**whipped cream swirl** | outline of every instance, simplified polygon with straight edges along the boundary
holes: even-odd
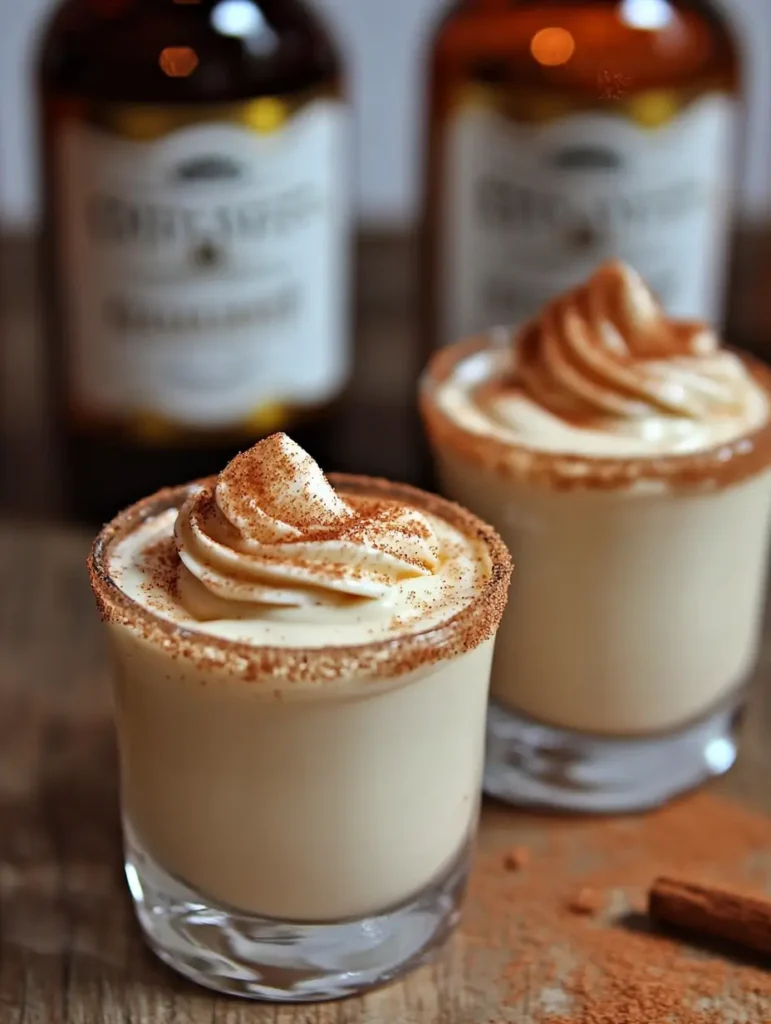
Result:
[[[202,489],[190,497],[180,511],[175,528],[176,544],[183,570],[180,579],[180,597],[196,614],[214,617],[220,612],[219,602],[290,607],[339,602],[356,598],[381,598],[403,580],[433,574],[438,566],[439,544],[429,520],[416,509],[370,499],[343,499],[337,494],[313,459],[286,435],[276,434],[236,457],[220,475],[214,488]]]
[[[717,448],[760,429],[769,420],[769,398],[738,356],[721,348],[714,332],[702,323],[670,320],[639,274],[623,264],[614,261],[601,267],[584,285],[547,304],[540,316],[516,332],[495,332],[494,341],[458,362],[437,389],[436,402],[448,418],[468,431],[534,450],[571,455],[628,459],[690,454]]]
[[[514,380],[538,404],[564,418],[578,422],[610,417],[637,419],[664,414],[700,420],[739,413],[746,400],[746,381],[742,366],[720,349],[717,336],[703,323],[670,321],[642,278],[628,266],[615,262],[602,266],[585,285],[547,305],[538,319],[523,330],[516,348]]]

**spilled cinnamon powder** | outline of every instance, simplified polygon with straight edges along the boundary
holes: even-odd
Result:
[[[568,908],[573,914],[589,916],[596,916],[602,908],[604,900],[601,893],[599,893],[594,889],[587,887],[583,887],[568,901]]]
[[[771,965],[745,958],[731,949],[696,943],[656,931],[645,914],[647,889],[658,874],[675,873],[697,880],[767,892],[771,883],[771,820],[721,799],[704,793],[647,817],[601,820],[549,820],[494,808],[487,810],[486,831],[489,836],[501,831],[501,842],[489,839],[477,857],[461,937],[471,999],[478,1004],[472,1020],[492,1024],[746,1024],[771,1023]],[[532,853],[528,863],[513,872],[506,867],[513,825]]]
[[[504,857],[504,868],[508,871],[517,871],[522,870],[528,866],[531,858],[530,851],[527,847],[518,846],[506,853]]]

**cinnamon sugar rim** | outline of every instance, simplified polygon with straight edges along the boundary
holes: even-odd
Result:
[[[107,563],[115,545],[150,519],[172,508],[179,508],[195,488],[215,485],[215,477],[160,491],[131,506],[106,525],[95,540],[88,561],[89,578],[104,622],[120,624],[142,635],[148,642],[162,647],[172,657],[183,657],[202,671],[222,671],[245,682],[286,683],[300,689],[349,680],[382,681],[467,653],[495,635],[506,604],[511,567],[509,552],[496,532],[468,511],[454,503],[403,484],[368,477],[330,474],[328,478],[340,493],[395,500],[443,519],[466,537],[486,548],[490,561],[490,574],[466,606],[438,626],[419,632],[360,645],[299,648],[258,646],[217,636],[167,620],[126,595],[112,577]]]
[[[461,362],[482,351],[497,348],[492,335],[478,335],[446,347],[432,357],[421,380],[419,401],[425,427],[435,447],[446,447],[466,461],[477,464],[498,475],[559,490],[623,490],[639,483],[653,483],[680,490],[730,486],[754,475],[771,465],[771,418],[759,429],[713,448],[685,455],[618,457],[598,457],[538,450],[516,441],[503,441],[490,435],[470,432],[445,413],[435,400],[435,390],[450,377]],[[760,362],[737,350],[726,349],[741,359],[751,376],[771,401],[771,371]]]

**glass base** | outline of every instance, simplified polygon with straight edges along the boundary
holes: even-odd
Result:
[[[433,950],[442,944],[457,923],[467,881],[469,849],[465,848],[450,870],[412,901],[382,914],[364,919],[327,924],[286,923],[242,913],[217,905],[168,875],[140,845],[128,827],[125,833],[125,873],[139,922],[149,945],[166,964],[201,986],[234,996],[278,1002],[315,1002],[345,997],[382,984],[427,960]]]
[[[488,714],[486,763],[484,785],[485,793],[512,804],[590,813],[618,813],[652,809],[711,778],[726,773],[736,760],[742,705],[741,697],[735,697],[730,704],[679,732],[643,738],[607,738],[576,733],[538,723],[492,703]]]

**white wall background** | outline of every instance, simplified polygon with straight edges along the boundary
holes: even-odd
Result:
[[[432,20],[448,0],[312,0],[327,12],[348,52],[356,104],[359,117],[358,144],[360,207],[362,218],[371,224],[400,226],[409,223],[415,214],[419,157],[421,76],[421,46]],[[7,227],[24,227],[34,221],[37,209],[34,166],[33,111],[29,87],[30,63],[39,21],[55,0],[0,0],[0,221]],[[768,60],[768,42],[771,37],[771,0],[718,0],[734,18],[749,63],[750,124],[747,135],[748,161],[742,196],[742,212],[751,217],[771,216],[771,64]]]

